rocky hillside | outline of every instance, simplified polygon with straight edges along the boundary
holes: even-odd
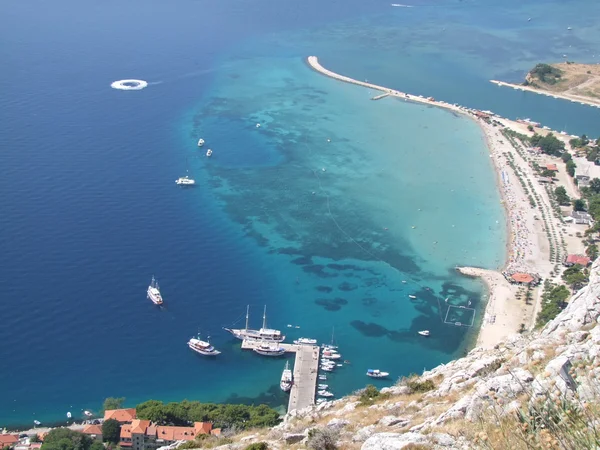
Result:
[[[593,267],[589,285],[574,295],[563,312],[540,331],[514,337],[490,350],[475,348],[465,357],[440,366],[417,377],[401,380],[396,386],[379,391],[372,389],[335,401],[289,413],[281,424],[273,429],[246,433],[233,438],[234,442],[216,448],[227,449],[264,448],[277,449],[358,449],[362,450],[480,448],[508,449],[549,448],[573,449],[600,448],[600,411],[598,407],[600,396],[600,328],[598,324],[600,312],[600,263],[596,262]]]

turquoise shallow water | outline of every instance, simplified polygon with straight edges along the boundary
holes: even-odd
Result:
[[[128,406],[147,399],[266,402],[279,407],[287,402],[277,386],[284,362],[246,353],[219,328],[241,319],[248,303],[256,326],[264,303],[269,306],[269,324],[287,331],[291,339],[305,335],[329,342],[332,331],[350,365],[337,371],[329,383],[339,396],[365,385],[367,367],[390,370],[393,379],[444,362],[460,354],[476,334],[476,329],[441,324],[447,310],[443,300],[464,305],[470,300],[478,313],[451,310],[450,321],[480,321],[483,304],[480,284],[455,275],[455,263],[499,267],[504,256],[503,215],[481,132],[473,122],[440,110],[389,99],[373,102],[369,91],[336,82],[311,71],[303,60],[313,53],[334,71],[399,89],[493,111],[512,118],[527,117],[573,133],[599,134],[600,110],[498,88],[487,82],[491,77],[516,81],[536,62],[560,59],[565,52],[580,61],[595,61],[600,3],[585,1],[486,4],[472,1],[418,1],[413,8],[393,8],[385,1],[306,2],[185,0],[175,3],[148,1],[85,3],[69,0],[60,3],[3,1],[0,8],[1,55],[8,68],[0,73],[1,216],[0,283],[3,289],[2,306],[12,317],[0,331],[0,356],[11,368],[0,372],[0,425],[64,420],[66,411],[97,410],[106,396],[126,396]],[[200,328],[211,334],[222,355],[213,362],[191,353],[184,342]],[[143,297],[152,273],[159,277],[168,306],[159,312]],[[149,80],[149,88],[134,93],[109,89],[113,80],[131,77]],[[172,182],[188,168],[200,186],[183,192]],[[216,152],[209,161],[194,146],[201,135]],[[417,339],[415,331],[426,327],[434,332],[430,339]]]

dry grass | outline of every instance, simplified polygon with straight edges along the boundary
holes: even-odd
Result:
[[[562,71],[561,81],[553,85],[542,82],[536,79],[536,84],[545,91],[564,94],[578,95],[584,97],[592,97],[596,99],[600,98],[600,64],[588,64],[566,63],[561,63],[551,64],[551,66]]]

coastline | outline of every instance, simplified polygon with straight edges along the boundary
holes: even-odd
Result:
[[[577,95],[548,92],[543,90],[517,84],[504,82],[496,80],[490,80],[491,83],[495,84],[500,87],[509,87],[514,89],[552,97],[557,99],[561,99],[594,107],[600,108],[600,100],[593,100],[586,97],[582,97]]]
[[[507,245],[506,259],[503,267],[495,270],[472,267],[457,267],[458,272],[466,276],[480,278],[487,288],[488,299],[475,345],[490,348],[501,342],[507,337],[522,331],[523,327],[531,329],[535,322],[534,312],[536,308],[518,299],[520,286],[510,283],[502,273],[507,271],[549,274],[552,269],[551,263],[540,266],[538,262],[551,259],[549,249],[543,245],[545,231],[537,216],[538,209],[530,207],[530,195],[517,180],[519,176],[509,164],[507,154],[523,176],[534,175],[527,161],[521,158],[518,151],[501,133],[499,128],[484,120],[479,112],[458,105],[406,93],[370,83],[359,81],[336,73],[324,68],[319,62],[317,56],[309,56],[307,60],[308,65],[317,72],[340,81],[380,91],[387,95],[402,98],[406,101],[410,101],[442,108],[465,115],[476,122],[482,130],[495,172],[496,184],[500,192],[505,213],[507,236]],[[501,119],[502,125],[509,128],[520,129],[519,124],[507,119]],[[543,197],[546,192],[540,187],[536,194]],[[545,203],[550,204],[550,200],[546,198]]]

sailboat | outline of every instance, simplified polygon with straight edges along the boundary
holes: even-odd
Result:
[[[183,177],[179,178],[175,181],[177,185],[184,186],[191,186],[195,185],[195,180],[190,178],[188,174],[189,173],[187,157],[186,160],[186,175]]]
[[[229,332],[238,339],[243,340],[247,339],[254,340],[280,342],[284,340],[285,336],[281,334],[280,330],[266,328],[266,306],[264,307],[262,328],[258,330],[250,329],[248,328],[249,314],[249,304],[247,307],[245,327],[244,329],[237,329],[223,328],[224,330]]]

